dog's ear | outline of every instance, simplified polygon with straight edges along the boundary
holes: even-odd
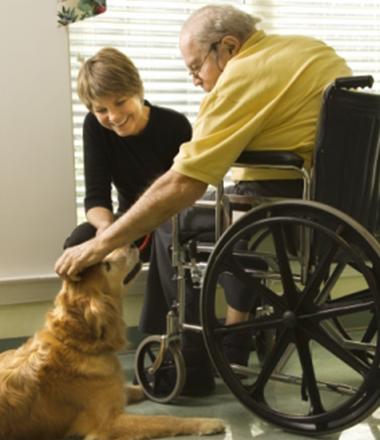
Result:
[[[126,337],[126,327],[122,317],[122,311],[116,301],[111,297],[94,288],[92,291],[86,293],[86,299],[83,304],[83,315],[88,327],[91,338],[95,340],[95,345],[110,350],[118,350],[125,349],[127,344]]]
[[[115,302],[110,297],[105,295],[98,290],[93,288],[91,292],[87,291],[82,303],[83,307],[83,315],[92,335],[96,339],[104,339],[106,330],[118,316],[118,311]]]

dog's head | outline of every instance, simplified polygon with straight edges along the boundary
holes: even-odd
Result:
[[[140,271],[141,267],[141,263],[139,259],[139,253],[135,245],[126,245],[115,250],[111,253],[101,262],[86,269],[81,275],[82,281],[74,283],[74,288],[78,289],[91,291],[95,288],[107,295],[116,299],[120,299],[124,294],[132,283]],[[67,282],[69,285],[73,283]]]
[[[60,339],[69,345],[88,353],[98,353],[104,351],[114,351],[126,348],[125,325],[122,318],[122,297],[141,269],[138,249],[133,245],[127,245],[117,249],[110,254],[101,262],[85,270],[81,275],[81,282],[63,281],[63,286],[55,302],[55,309],[49,312],[47,318],[47,327]]]

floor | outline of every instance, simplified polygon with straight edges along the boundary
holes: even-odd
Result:
[[[217,378],[217,387],[215,392],[208,397],[196,398],[190,398],[180,397],[170,404],[158,404],[148,400],[128,407],[128,413],[142,414],[172,415],[189,417],[194,416],[215,417],[220,418],[228,425],[225,433],[212,436],[212,440],[241,440],[258,439],[295,440],[310,439],[310,437],[288,433],[265,423],[245,408],[231,393],[221,380]],[[327,440],[375,440],[380,439],[380,408],[367,419],[357,425],[337,434],[322,437]],[[134,357],[133,353],[120,354],[120,359],[124,367],[127,378],[134,378]],[[188,436],[181,436],[183,440],[194,440],[200,437]]]

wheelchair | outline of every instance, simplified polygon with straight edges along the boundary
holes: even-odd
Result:
[[[380,348],[378,342],[380,323],[380,246],[378,242],[380,230],[380,96],[356,90],[373,86],[372,76],[337,78],[323,93],[311,173],[304,170],[302,158],[293,154],[277,152],[244,152],[234,166],[263,167],[298,170],[304,179],[304,199],[253,200],[243,196],[227,196],[223,194],[223,185],[219,186],[215,202],[216,216],[215,243],[206,243],[200,239],[184,244],[178,241],[178,217],[174,219],[173,244],[173,263],[178,269],[178,297],[167,317],[167,334],[148,337],[140,345],[136,354],[136,375],[145,393],[151,400],[162,403],[170,402],[180,394],[185,381],[185,368],[181,352],[181,333],[184,329],[202,332],[209,354],[218,373],[230,390],[244,406],[265,421],[292,433],[319,436],[343,430],[369,416],[380,405]],[[260,301],[261,307],[245,322],[227,326],[224,319],[224,294],[218,280],[223,273],[234,274]],[[229,364],[223,350],[223,339],[227,336],[249,331],[264,336],[264,353],[252,352],[247,366]],[[201,288],[200,327],[184,323],[184,277],[188,272]],[[163,394],[157,391],[157,385],[169,371],[174,372],[175,381],[169,392]],[[226,211],[231,210],[231,205],[249,207],[236,221],[230,224]],[[210,202],[199,201],[198,206],[210,206]],[[207,255],[206,259],[196,260],[199,255]]]

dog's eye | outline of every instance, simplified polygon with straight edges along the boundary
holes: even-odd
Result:
[[[111,265],[109,261],[105,261],[104,264],[107,272],[110,271],[111,267]]]

